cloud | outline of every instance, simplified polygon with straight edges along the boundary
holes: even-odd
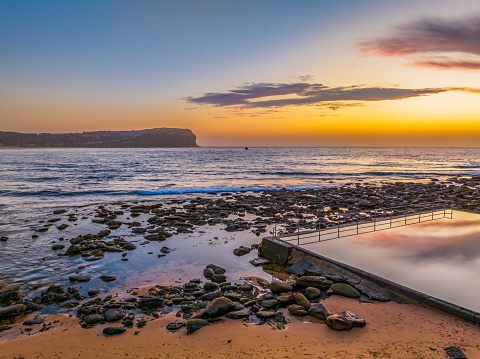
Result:
[[[410,58],[412,65],[442,69],[469,70],[480,70],[480,15],[478,16],[452,21],[434,18],[428,18],[395,27],[390,35],[362,41],[359,44],[361,56],[400,57]],[[418,59],[417,56],[426,56],[426,59]],[[444,55],[440,60],[438,55]]]
[[[348,106],[359,106],[359,102],[391,100],[397,100],[441,93],[449,91],[467,91],[474,92],[479,90],[462,87],[454,88],[450,87],[409,89],[393,87],[388,88],[384,87],[351,86],[343,87],[329,87],[319,83],[299,82],[301,83],[251,83],[223,93],[208,93],[198,97],[189,97],[185,100],[191,104],[223,107],[250,108],[254,109],[263,108],[277,108],[290,106],[311,105],[322,105],[335,110],[347,106],[346,101],[354,101],[357,103]],[[339,102],[336,106],[331,103]]]

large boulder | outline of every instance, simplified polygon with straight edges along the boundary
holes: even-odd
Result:
[[[208,317],[212,318],[221,316],[235,309],[235,303],[229,299],[224,297],[219,297],[221,298],[216,298],[211,302],[209,303],[205,309],[205,315]]]
[[[17,304],[8,307],[0,308],[0,320],[3,319],[10,318],[18,316],[23,315],[27,308],[24,304]]]
[[[349,330],[354,327],[362,327],[366,325],[366,321],[350,311],[346,311],[341,313],[328,316],[326,320],[326,324],[333,329],[340,331],[345,330]]]
[[[356,298],[360,297],[360,294],[356,289],[349,285],[344,283],[335,283],[330,286],[330,288],[334,293],[348,297],[352,298]]]
[[[304,288],[311,287],[322,289],[327,289],[331,286],[333,282],[322,276],[301,276],[303,277],[299,277],[296,281],[296,287],[300,288]]]

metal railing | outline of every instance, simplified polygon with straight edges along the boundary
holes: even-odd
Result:
[[[273,227],[273,237],[288,242],[296,242],[297,245],[303,245],[321,242],[344,237],[384,230],[445,218],[453,219],[453,202],[450,202],[450,206],[445,203],[415,204],[370,210],[369,213],[360,213],[352,214],[357,217],[353,220],[343,219],[340,213],[336,214],[336,221],[330,221],[326,224],[324,220],[298,222],[295,224],[290,223],[287,233],[277,231],[277,226]],[[300,230],[301,226],[306,227],[314,227],[314,230]],[[357,218],[362,215],[361,219]]]

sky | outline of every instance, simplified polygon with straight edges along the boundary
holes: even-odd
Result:
[[[287,1],[277,0],[153,1],[94,0],[0,1],[0,131],[64,133],[103,130],[133,130],[162,127],[190,128],[201,146],[480,146],[480,2],[476,0],[347,0]]]

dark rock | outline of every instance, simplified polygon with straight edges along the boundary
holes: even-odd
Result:
[[[234,249],[233,253],[234,253],[235,256],[242,256],[247,254],[250,253],[251,249],[247,247],[243,246],[239,246],[241,247]]]
[[[321,294],[321,291],[317,288],[311,287],[307,287],[305,291],[306,297],[310,299],[314,299],[318,298]]]
[[[73,283],[77,283],[86,282],[90,281],[91,278],[86,276],[80,275],[74,275],[69,277],[69,281]]]
[[[0,319],[3,319],[10,318],[18,316],[23,315],[27,308],[26,305],[22,304],[16,304],[11,306],[0,308]]]
[[[21,300],[22,296],[19,292],[19,287],[17,286],[12,285],[8,285],[0,289],[0,305],[3,306],[7,306],[11,304],[15,303]]]
[[[191,334],[200,329],[208,325],[208,321],[203,319],[189,319],[186,324],[187,334]]]
[[[276,297],[276,299],[279,305],[286,306],[292,304],[296,302],[295,298],[294,298],[292,293],[288,293],[288,294],[281,295]]]
[[[313,303],[308,310],[308,314],[317,319],[324,320],[329,316],[330,316],[330,314],[326,308],[320,303]]]
[[[262,306],[266,309],[270,309],[273,308],[279,304],[279,302],[278,301],[274,299],[269,299],[271,300],[266,300],[262,302]]]
[[[191,318],[189,319],[203,319],[205,315],[205,309],[203,309],[205,308],[201,309],[192,314]]]
[[[167,324],[166,329],[171,330],[178,330],[186,325],[186,322],[184,321],[174,321],[176,322],[171,322]]]
[[[211,268],[205,268],[204,271],[204,276],[205,278],[209,278],[213,276],[215,273],[213,269]]]
[[[211,280],[212,282],[221,283],[226,281],[226,276],[222,274],[215,274],[211,276]]]
[[[198,299],[202,301],[209,301],[214,299],[220,296],[221,295],[221,291],[218,290],[213,292],[207,293],[199,297]]]
[[[362,279],[360,283],[356,284],[355,283],[355,288],[360,291],[366,294],[370,299],[380,301],[389,301],[390,299],[390,294],[388,291],[381,287],[369,281],[364,280]]]
[[[103,334],[107,335],[108,336],[120,334],[125,332],[126,330],[125,328],[117,327],[107,327],[103,329]]]
[[[259,318],[265,319],[274,317],[276,316],[276,312],[274,311],[268,310],[270,311],[258,311],[255,315]]]
[[[27,309],[27,310],[32,311],[36,311],[40,310],[44,308],[44,306],[34,303],[35,302],[25,300],[22,304],[26,305]]]
[[[4,236],[0,237],[0,242],[7,242],[9,238],[7,236]]]
[[[41,293],[41,303],[49,304],[50,303],[58,303],[71,299],[72,295],[66,292],[62,287],[55,285],[51,285],[47,290],[47,291]]]
[[[125,313],[123,310],[119,309],[108,309],[104,314],[105,321],[110,322],[112,322],[120,320],[124,318],[125,314]]]
[[[103,275],[103,276],[98,277],[104,282],[109,282],[114,281],[116,280],[116,276]]]
[[[223,297],[222,297],[214,299],[211,303],[210,302],[206,308],[205,315],[208,317],[212,318],[221,316],[227,313],[232,310],[235,306],[235,302],[234,304],[230,299]]]
[[[29,326],[34,325],[43,324],[45,322],[44,318],[35,318],[37,319],[30,320],[23,322],[23,325]]]
[[[233,319],[239,319],[248,318],[250,313],[243,311],[239,310],[241,311],[236,311],[230,312],[226,314],[226,317]]]
[[[352,298],[356,298],[360,297],[360,294],[356,289],[349,285],[344,283],[335,283],[330,286],[330,288],[334,293],[348,297]]]
[[[87,315],[82,319],[88,324],[95,324],[100,322],[103,321],[103,317],[99,314],[98,313],[95,313]]]
[[[302,276],[296,280],[296,286],[300,288],[304,288],[311,287],[322,289],[328,289],[333,283],[332,281],[322,276]]]
[[[54,245],[50,248],[53,250],[57,250],[64,249],[65,247],[65,245],[57,244],[55,245]]]
[[[171,252],[171,249],[167,247],[163,247],[160,249],[160,253],[161,252],[165,254],[167,254]]]
[[[326,320],[326,324],[333,329],[340,331],[345,330],[349,330],[353,327],[362,327],[366,325],[365,320],[359,317],[350,311],[346,311],[341,313],[328,316]]]
[[[276,294],[279,293],[292,291],[293,289],[292,285],[289,283],[279,281],[275,281],[271,283],[270,284],[270,288],[272,292]]]
[[[98,295],[99,291],[98,289],[90,289],[88,292],[88,296],[93,297]]]
[[[295,293],[293,295],[298,305],[299,305],[305,308],[306,309],[310,308],[311,305],[307,298],[301,293],[299,292]]]
[[[297,304],[292,304],[287,307],[288,311],[292,314],[298,316],[305,316],[308,314],[305,308],[304,307]]]
[[[148,297],[150,298],[144,298],[140,299],[139,304],[138,302],[138,307],[143,310],[144,309],[154,309],[162,306],[163,304],[163,300],[160,298]]]
[[[456,347],[452,346],[444,349],[446,353],[450,359],[468,359],[461,349],[460,349]]]
[[[88,306],[90,307],[81,307],[77,310],[77,314],[80,315],[88,315],[92,314],[97,313],[97,307],[93,306]]]
[[[214,272],[214,274],[224,274],[226,271],[227,270],[223,268],[213,264],[210,264],[205,267],[207,268],[211,268]]]
[[[248,292],[252,291],[254,288],[255,287],[251,284],[247,283],[243,284],[238,288],[242,291],[247,292]]]
[[[256,267],[257,267],[269,264],[271,263],[268,259],[264,258],[257,257],[249,261],[249,263]]]

